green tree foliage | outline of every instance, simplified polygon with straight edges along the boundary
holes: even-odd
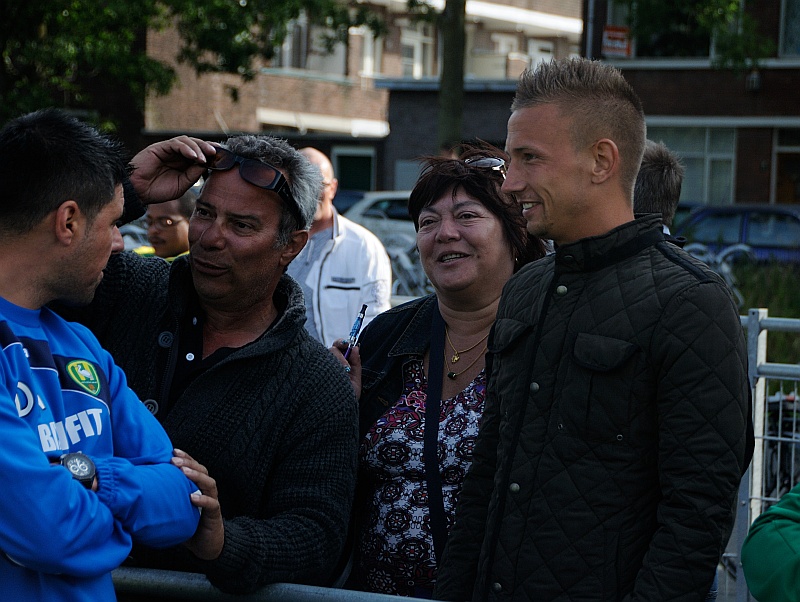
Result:
[[[217,72],[237,73],[247,80],[254,78],[253,62],[255,58],[270,59],[285,37],[289,23],[304,13],[311,23],[326,26],[331,33],[324,40],[331,50],[335,42],[347,42],[348,27],[356,25],[367,25],[377,33],[383,33],[383,23],[363,5],[335,0],[165,0],[170,6],[171,13],[175,16],[184,45],[179,54],[179,59],[193,65],[198,73]]]
[[[381,23],[364,8],[335,0],[1,0],[0,25],[0,121],[44,106],[58,106],[84,112],[108,128],[138,133],[143,123],[143,109],[146,92],[167,93],[176,79],[172,67],[147,57],[145,39],[147,29],[159,30],[174,22],[183,40],[177,59],[193,66],[198,73],[215,72],[237,73],[245,79],[254,77],[253,63],[258,58],[270,59],[284,38],[288,22],[304,12],[312,23],[326,25],[332,33],[329,42],[346,39],[347,27],[365,24],[379,31]]]
[[[735,264],[734,271],[737,281],[737,285],[744,298],[742,313],[746,313],[751,308],[768,308],[770,317],[791,318],[800,318],[800,267],[787,264],[772,263],[764,264],[743,262]],[[795,364],[800,360],[800,337],[795,333],[771,332],[768,337],[767,359],[772,362]]]
[[[3,17],[0,21],[0,51],[3,55],[0,70],[0,118],[4,121],[13,116],[45,106],[63,106],[78,110],[94,109],[97,94],[109,86],[123,86],[143,103],[145,89],[148,85],[160,93],[168,90],[175,75],[168,67],[148,58],[144,51],[144,33],[148,24],[164,18],[164,9],[153,0],[104,2],[97,0],[49,0],[45,2],[32,2],[24,0],[6,0],[3,4]]]
[[[715,52],[713,64],[720,68],[731,68],[738,71],[749,70],[759,67],[761,60],[775,54],[776,46],[774,42],[760,33],[758,21],[739,4],[738,0],[714,0],[701,15],[700,23],[712,32]]]

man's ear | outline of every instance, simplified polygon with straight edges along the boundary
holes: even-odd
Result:
[[[54,225],[54,234],[56,239],[62,244],[67,246],[71,244],[80,230],[85,228],[85,216],[78,205],[74,200],[66,200],[55,210]]]
[[[291,235],[289,242],[284,247],[281,253],[281,265],[285,267],[300,253],[308,241],[309,237],[309,230],[296,230]]]
[[[620,160],[618,147],[613,141],[607,138],[599,139],[593,146],[592,150],[594,162],[592,172],[592,183],[599,184],[605,182],[614,174],[619,171]]]

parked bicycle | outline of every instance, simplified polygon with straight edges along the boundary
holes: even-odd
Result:
[[[392,295],[396,297],[418,297],[432,293],[433,289],[422,267],[416,247],[416,240],[404,235],[398,234],[390,240],[386,241],[385,246],[387,253],[390,257],[393,273]]]
[[[800,404],[796,394],[779,391],[767,397],[766,432],[764,438],[764,496],[771,499],[778,499],[800,482],[800,433],[797,432],[800,419]]]
[[[733,272],[733,263],[744,259],[751,260],[755,259],[752,249],[747,245],[739,243],[724,248],[716,253],[703,243],[686,243],[684,250],[707,265],[721,276],[730,289],[739,308],[744,306],[744,297],[736,285],[737,281]]]

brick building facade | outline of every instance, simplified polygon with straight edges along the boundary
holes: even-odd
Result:
[[[436,151],[436,95],[441,49],[437,31],[432,24],[415,21],[408,13],[405,0],[371,0],[372,9],[384,18],[387,34],[377,39],[366,29],[351,29],[347,46],[339,45],[332,54],[325,54],[317,41],[319,30],[301,20],[289,27],[290,34],[272,62],[260,66],[254,81],[245,83],[237,75],[207,74],[198,77],[191,68],[174,61],[180,43],[175,30],[148,34],[148,54],[174,65],[180,81],[167,96],[149,96],[145,105],[145,136],[149,141],[181,134],[192,134],[212,140],[224,139],[226,132],[265,132],[286,138],[297,146],[313,145],[332,157],[341,187],[370,190],[394,188],[396,173],[414,179],[413,157]],[[498,103],[490,100],[498,86],[506,97],[520,71],[536,60],[577,52],[582,28],[580,0],[469,0],[467,11],[466,89],[480,89],[489,93],[468,101],[464,124],[482,122],[491,103],[493,128],[477,128],[489,140],[503,135],[508,102],[505,98]],[[389,81],[423,86],[409,114],[398,104],[391,106]],[[430,3],[440,9],[444,0],[434,0]],[[235,90],[238,100],[234,101],[231,92]]]

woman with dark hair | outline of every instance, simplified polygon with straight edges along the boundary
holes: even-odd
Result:
[[[360,472],[355,514],[355,555],[348,587],[372,592],[430,598],[435,581],[436,565],[452,523],[460,487],[469,466],[483,408],[486,384],[484,365],[488,341],[503,286],[518,268],[544,255],[544,242],[527,234],[526,223],[514,199],[500,191],[505,175],[505,155],[498,148],[487,145],[468,147],[459,158],[425,157],[423,171],[409,199],[409,212],[415,224],[421,263],[436,293],[409,302],[382,313],[371,322],[345,360],[346,341],[337,341],[332,350],[348,368],[360,403]]]

